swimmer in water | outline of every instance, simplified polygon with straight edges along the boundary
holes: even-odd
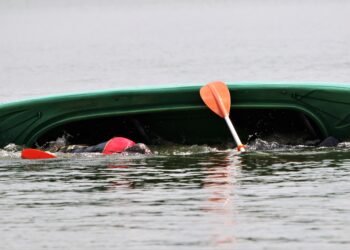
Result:
[[[121,137],[113,137],[113,138],[105,142],[97,144],[98,145],[88,146],[82,146],[76,147],[68,146],[68,147],[65,151],[65,152],[70,153],[100,153],[108,155],[109,154],[120,153],[125,152],[145,154],[149,154],[152,152],[151,151],[145,144],[141,143],[136,143],[133,141],[127,138]]]

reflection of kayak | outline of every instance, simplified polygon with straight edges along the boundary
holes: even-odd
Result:
[[[0,146],[2,147],[10,143],[31,146],[36,142],[41,143],[55,139],[66,132],[72,135],[71,143],[95,144],[115,136],[124,136],[139,142],[154,144],[165,141],[186,144],[212,144],[233,141],[223,121],[212,113],[203,103],[199,95],[200,85],[196,86],[155,88],[148,88],[133,90],[115,90],[80,94],[60,95],[4,104],[0,105]],[[237,83],[229,85],[232,98],[231,117],[243,141],[246,141],[249,134],[258,133],[265,137],[275,133],[280,134],[297,134],[306,139],[321,139],[331,135],[345,140],[350,138],[350,85],[342,84],[266,84]]]

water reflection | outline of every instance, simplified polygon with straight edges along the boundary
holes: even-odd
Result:
[[[227,153],[215,154],[196,156],[175,156],[161,159],[162,165],[158,164],[160,159],[149,158],[144,160],[143,164],[118,165],[114,164],[110,164],[106,166],[105,170],[112,171],[115,175],[113,179],[108,181],[108,190],[113,192],[122,189],[140,189],[144,191],[146,189],[160,189],[164,190],[175,189],[202,189],[203,191],[199,197],[194,197],[193,194],[188,196],[181,196],[182,200],[177,200],[176,206],[187,205],[185,203],[197,201],[187,210],[197,211],[196,216],[204,217],[206,222],[204,226],[207,231],[205,233],[208,239],[208,244],[219,249],[225,248],[230,249],[234,246],[235,241],[234,226],[235,218],[233,196],[234,198],[234,186],[236,182],[235,176],[236,176],[241,164],[239,157],[230,155]],[[155,199],[148,205],[153,206],[164,206],[172,200],[162,199]],[[157,215],[162,217],[162,212],[158,211]]]
[[[0,210],[2,214],[0,222],[4,229],[0,231],[3,238],[18,238],[23,228],[30,228],[30,237],[17,242],[21,246],[44,242],[48,248],[69,248],[68,240],[76,241],[80,248],[109,249],[113,248],[132,249],[170,249],[176,248],[213,249],[253,248],[257,242],[278,248],[284,244],[303,241],[303,235],[307,235],[314,242],[329,242],[322,235],[333,232],[332,226],[340,232],[338,236],[331,239],[346,242],[347,236],[341,228],[346,228],[347,223],[348,207],[350,153],[342,150],[309,150],[293,152],[256,152],[240,155],[226,151],[201,152],[195,151],[191,153],[186,150],[172,155],[134,156],[121,155],[106,157],[96,155],[76,156],[45,161],[4,160],[0,162]],[[46,239],[65,237],[68,241],[60,241],[57,246]],[[331,225],[325,230],[321,225]],[[103,241],[107,246],[99,245]],[[337,242],[332,245],[339,246]]]
[[[241,159],[242,163],[242,171],[249,171],[249,173],[259,175],[272,175],[277,172],[281,171],[290,172],[296,172],[301,171],[306,168],[333,167],[339,167],[339,165],[350,158],[350,153],[348,150],[336,149],[316,149],[301,150],[287,151],[286,152],[280,151],[252,152],[242,155]]]
[[[217,157],[208,158],[209,162],[216,163],[211,166],[206,167],[205,172],[206,174],[203,181],[203,188],[208,192],[208,198],[206,206],[204,210],[214,218],[211,225],[212,235],[211,239],[213,244],[220,247],[227,247],[232,249],[236,240],[234,232],[235,228],[234,197],[234,193],[236,181],[236,175],[241,163],[239,157],[235,156],[231,157],[227,156],[221,156],[223,157],[219,162]]]

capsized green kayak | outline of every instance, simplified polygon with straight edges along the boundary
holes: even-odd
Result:
[[[58,137],[65,132],[71,135],[71,143],[93,144],[101,142],[115,136],[125,136],[139,142],[144,142],[150,144],[169,143],[190,144],[218,144],[233,141],[224,121],[219,117],[213,114],[203,103],[199,95],[199,90],[202,85],[167,87],[121,90],[114,90],[75,94],[53,96],[3,104],[0,105],[0,148],[12,142],[19,145],[31,146],[36,143],[40,144]],[[230,116],[244,143],[250,134],[257,133],[264,138],[276,134],[293,135],[303,140],[322,139],[331,135],[343,140],[348,140],[350,136],[350,85],[344,84],[244,83],[228,84],[231,94],[232,103]]]

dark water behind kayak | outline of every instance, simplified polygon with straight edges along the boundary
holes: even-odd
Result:
[[[131,87],[143,87],[151,85],[177,85],[201,83],[217,80],[236,82],[350,82],[350,32],[347,24],[350,23],[350,2],[346,0],[235,0],[91,0],[13,0],[0,2],[0,102],[51,94]]]
[[[17,160],[18,153],[1,152],[0,171],[0,232],[3,249],[280,249],[348,249],[350,242],[350,148],[326,149],[297,149],[285,151],[260,151],[239,155],[233,151],[220,151],[213,148],[194,146],[186,147],[159,148],[156,154],[151,156],[129,155],[116,155],[108,157],[93,154],[79,155],[60,155],[60,159],[36,161]]]

